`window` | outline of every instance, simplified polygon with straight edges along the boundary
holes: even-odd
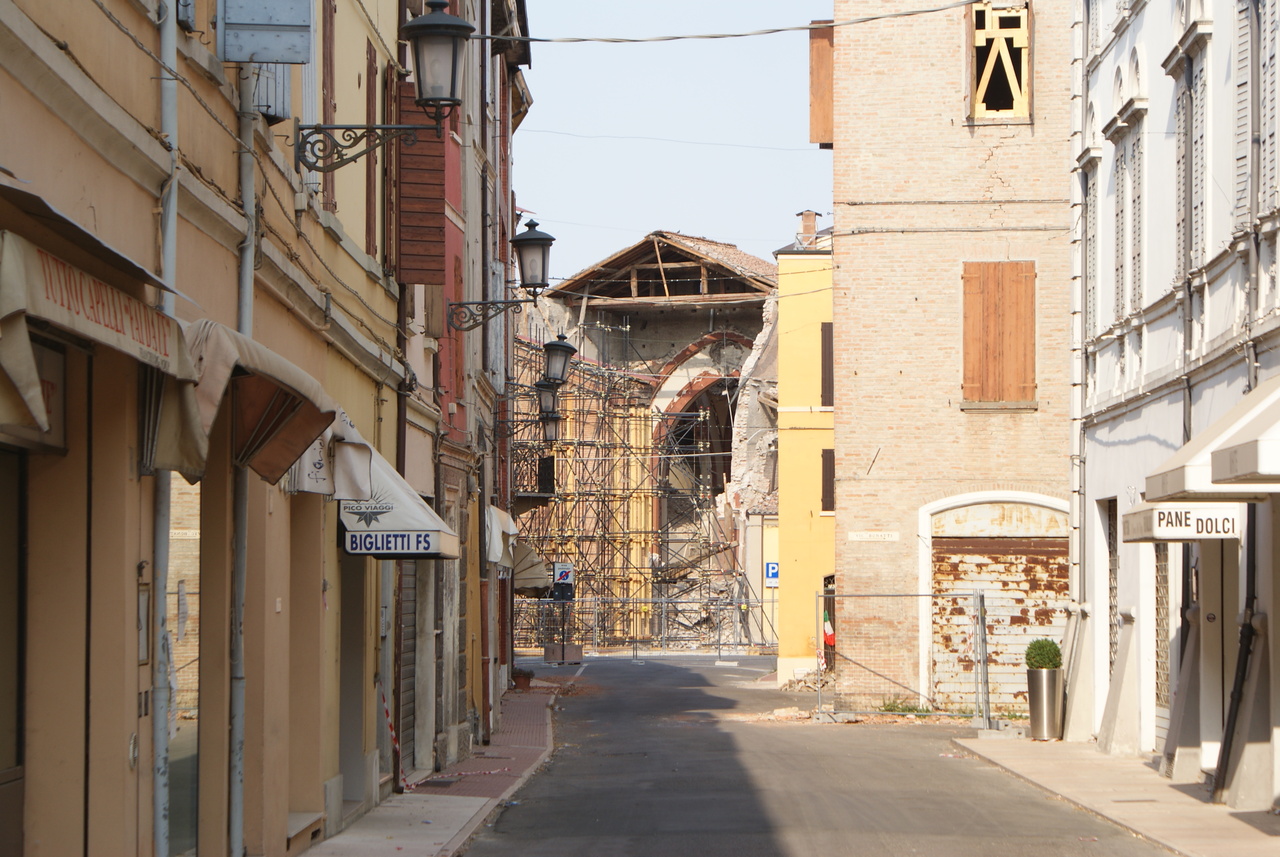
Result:
[[[821,377],[820,406],[825,407],[834,407],[834,325],[830,322],[822,322],[821,327]]]
[[[979,2],[972,6],[971,111],[973,119],[1029,118],[1030,82],[1030,23],[1027,5],[1012,4],[1010,8],[993,9],[991,2]]]
[[[835,462],[834,449],[822,449],[821,454],[821,511],[828,512],[835,512]]]
[[[967,402],[1001,403],[1033,407],[1036,392],[1035,371],[1035,265],[1029,261],[1007,262],[967,262],[963,267],[963,399]]]

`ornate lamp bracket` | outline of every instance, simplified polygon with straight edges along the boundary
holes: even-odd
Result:
[[[499,316],[508,311],[520,314],[524,304],[536,303],[533,299],[523,300],[469,302],[449,303],[447,315],[448,326],[454,330],[463,331],[472,330]]]

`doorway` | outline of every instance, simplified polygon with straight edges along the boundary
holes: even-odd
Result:
[[[23,850],[24,783],[24,734],[23,721],[25,642],[25,488],[25,455],[0,449],[0,842],[6,842],[20,854]]]
[[[364,557],[350,556],[343,553],[340,562],[340,650],[339,767],[342,778],[344,823],[363,806],[368,796],[366,763],[364,747],[366,699],[366,592],[367,562]]]

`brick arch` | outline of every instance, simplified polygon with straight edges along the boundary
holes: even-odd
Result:
[[[670,414],[684,412],[687,407],[711,386],[726,378],[740,378],[740,370],[735,370],[727,375],[719,375],[704,371],[684,386],[673,399],[667,410],[664,417],[656,422],[651,438],[654,445],[658,444],[663,434],[670,426],[674,418]]]
[[[729,341],[739,345],[750,351],[755,343],[750,338],[735,332],[724,330],[716,332],[709,333],[689,344],[671,358],[658,373],[654,388],[654,399],[658,395],[668,379],[679,367],[690,359],[696,354],[712,346]]]

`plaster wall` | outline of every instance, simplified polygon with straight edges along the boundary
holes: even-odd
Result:
[[[832,264],[830,254],[778,254],[778,434],[779,507],[778,536],[779,585],[777,589],[778,679],[780,685],[816,668],[819,595],[824,577],[834,572],[835,513],[821,510],[822,484],[821,450],[834,448],[834,409],[821,405],[821,363],[821,324],[832,320]]]

